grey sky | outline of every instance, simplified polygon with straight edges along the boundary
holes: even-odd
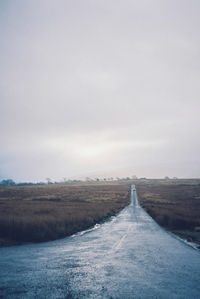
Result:
[[[199,115],[200,107],[200,36],[199,32],[200,24],[200,2],[193,0],[139,0],[76,0],[47,0],[0,0],[0,123],[1,127],[0,152],[0,178],[8,177],[17,180],[44,180],[47,176],[56,179],[96,174],[127,175],[133,174],[150,177],[176,176],[183,177],[200,177],[200,140],[199,135],[200,119]]]

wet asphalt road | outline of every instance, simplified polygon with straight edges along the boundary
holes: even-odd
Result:
[[[111,220],[101,225],[97,225],[92,229],[58,241],[4,248],[0,248],[0,298],[106,298],[138,298],[195,298],[200,299],[200,252],[194,249],[159,227],[138,204],[135,186],[131,186],[131,204],[127,207],[116,217],[112,217]]]

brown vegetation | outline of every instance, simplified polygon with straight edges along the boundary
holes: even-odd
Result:
[[[0,245],[13,244],[18,244],[26,242],[37,242],[51,240],[64,237],[85,229],[120,211],[129,201],[129,186],[116,184],[77,185],[55,184],[57,185],[33,186],[28,186],[0,187]]]
[[[200,244],[200,180],[150,180],[145,182],[137,184],[137,189],[139,200],[141,204],[150,215],[161,225],[167,229],[184,238],[190,241],[193,241]]]

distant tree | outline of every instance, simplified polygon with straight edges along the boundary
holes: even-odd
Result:
[[[93,180],[89,177],[87,177],[84,179],[88,182],[91,182]]]
[[[0,185],[7,186],[13,186],[17,184],[11,179],[5,179],[1,181],[0,184]]]
[[[35,183],[29,182],[23,182],[16,184],[19,186],[28,186],[37,185]]]
[[[47,183],[50,184],[52,183],[50,178],[46,178]]]

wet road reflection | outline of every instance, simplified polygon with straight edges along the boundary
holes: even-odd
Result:
[[[137,195],[133,184],[131,190],[131,203],[116,217],[112,217],[111,220],[101,225],[97,225],[92,229],[58,241],[29,245],[0,248],[0,298],[129,298],[200,298],[200,253],[196,250],[166,232],[155,223],[138,204]]]

